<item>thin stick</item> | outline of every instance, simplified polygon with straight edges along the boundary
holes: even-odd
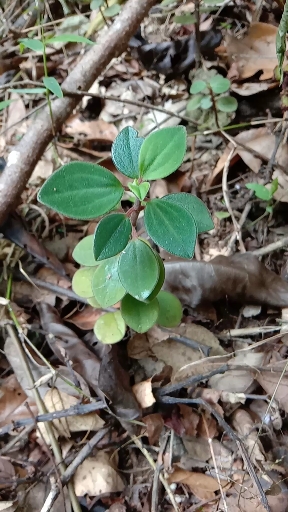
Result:
[[[256,256],[262,256],[278,250],[282,249],[287,245],[288,247],[288,236],[285,236],[281,238],[281,239],[266,246],[255,250],[251,252]]]

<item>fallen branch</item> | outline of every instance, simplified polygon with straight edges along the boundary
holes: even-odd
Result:
[[[6,219],[11,209],[15,207],[37,163],[43,154],[47,146],[53,140],[53,129],[56,134],[81,99],[75,96],[70,98],[66,97],[52,101],[53,127],[48,109],[43,110],[35,120],[25,135],[9,154],[6,167],[0,178],[0,225]],[[62,85],[66,91],[85,90],[89,89],[96,79],[105,69],[112,59],[119,56],[125,49],[130,39],[136,31],[139,25],[150,9],[156,2],[156,0],[128,0],[125,6],[109,29],[102,36],[92,48],[81,60],[65,80]]]

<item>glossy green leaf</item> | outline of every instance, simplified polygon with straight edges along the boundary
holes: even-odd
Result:
[[[270,191],[271,196],[273,196],[278,189],[279,185],[278,178],[276,178],[271,182]]]
[[[132,328],[135,332],[141,333],[145,332],[151,328],[156,322],[158,317],[159,309],[158,301],[159,300],[155,299],[149,303],[140,302],[136,299],[130,295],[126,295],[121,303],[121,313],[124,320],[128,326]]]
[[[185,258],[192,258],[194,253],[197,236],[197,227],[194,219],[187,209],[164,199],[155,199],[147,203],[144,214],[144,220],[147,233],[155,243],[172,254]]]
[[[42,87],[44,88],[38,87],[34,87],[36,88],[23,88],[13,89],[13,92],[20,94],[42,94],[46,93],[46,88]]]
[[[230,96],[224,96],[226,97],[221,97],[216,100],[216,104],[217,108],[218,109],[222,112],[228,112],[228,113],[236,111],[238,106],[238,102],[237,101],[234,97]]]
[[[176,126],[178,127],[165,128],[158,130],[152,133],[145,139],[140,151],[139,160],[140,175],[146,180],[154,180],[166,177],[176,170],[182,164],[186,150],[186,141],[187,137],[186,130],[183,126]]]
[[[246,186],[249,190],[253,190],[255,193],[256,197],[260,199],[265,201],[269,201],[271,198],[271,191],[263,185],[262,184],[254,183],[247,183]]]
[[[23,46],[34,51],[41,52],[43,53],[44,51],[44,45],[42,41],[35,39],[25,38],[17,40],[23,45]]]
[[[93,307],[96,308],[101,308],[100,304],[98,302],[95,298],[96,297],[89,297],[91,298],[87,298],[87,303]]]
[[[82,239],[75,247],[73,251],[72,256],[76,262],[81,265],[89,267],[98,265],[100,263],[95,260],[93,251],[94,241],[94,235],[89,235]]]
[[[159,277],[156,285],[154,289],[150,295],[149,295],[145,301],[146,302],[150,302],[156,298],[162,287],[164,283],[165,277],[165,269],[164,264],[159,254],[154,251],[154,253],[156,257],[159,268]]]
[[[132,228],[130,220],[125,214],[119,213],[113,213],[100,220],[95,232],[94,239],[94,256],[97,261],[105,260],[114,256],[124,250],[128,243],[131,236]]]
[[[109,6],[111,7],[106,8],[104,12],[104,16],[109,18],[112,17],[113,17],[118,14],[121,10],[121,9],[120,5],[116,3],[116,4]]]
[[[111,155],[113,162],[120,172],[126,176],[130,178],[139,178],[139,163],[138,165],[140,149],[143,143],[144,139],[138,136],[138,132],[134,128],[130,127],[126,127],[118,134],[112,145],[111,150]]]
[[[197,94],[203,91],[207,86],[206,82],[202,80],[194,80],[190,88],[190,94]]]
[[[175,23],[177,23],[183,25],[193,24],[196,23],[196,18],[194,14],[190,14],[189,13],[185,14],[174,16],[173,21]]]
[[[198,233],[200,233],[214,229],[214,224],[212,218],[208,209],[203,201],[196,196],[191,194],[185,193],[175,193],[177,194],[172,194],[162,197],[167,201],[182,207],[186,209],[193,217],[196,223]]]
[[[117,312],[106,313],[98,318],[94,326],[94,332],[97,338],[101,343],[106,344],[113,344],[118,342],[122,340],[125,334],[126,326],[121,314],[118,310]]]
[[[139,184],[135,183],[128,183],[128,186],[129,188],[137,198],[141,201],[143,201],[148,193],[150,186],[149,182],[143,182]]]
[[[186,109],[188,111],[193,111],[199,108],[201,104],[202,98],[203,100],[203,95],[199,94],[198,94],[194,96],[187,102]]]
[[[46,40],[46,44],[62,43],[80,43],[92,45],[96,43],[83,36],[76,34],[64,33],[66,34],[57,35]]]
[[[169,292],[165,291],[161,291],[158,295],[157,298],[159,305],[159,316],[158,314],[157,324],[163,327],[170,328],[178,326],[181,321],[182,315],[182,306],[179,300],[176,296]]]
[[[203,97],[201,101],[200,106],[203,110],[207,110],[212,107],[212,102],[210,97],[208,96],[204,97]]]
[[[84,162],[72,162],[65,165],[51,175],[39,191],[38,200],[47,206],[68,217],[85,220],[86,219],[92,219],[102,215],[110,211],[118,204],[122,197],[124,190],[118,179],[110,172],[106,169],[98,165]]]
[[[222,75],[218,74],[211,78],[209,82],[213,92],[216,94],[221,94],[227,92],[230,88],[231,83],[229,79],[225,78]]]
[[[110,307],[120,301],[124,296],[126,292],[120,281],[118,274],[118,270],[119,256],[114,257],[101,263],[96,270],[93,276],[92,284],[92,288],[93,294],[99,304],[104,308]]]
[[[139,239],[136,239],[131,241],[121,255],[119,261],[118,271],[120,280],[122,284],[128,293],[137,299],[143,301],[152,293],[158,281],[160,270],[154,251],[143,241]]]
[[[46,88],[59,98],[63,98],[63,93],[61,88],[59,84],[55,78],[53,77],[44,77],[43,80],[43,82]]]
[[[96,269],[92,267],[82,268],[76,271],[73,277],[72,282],[72,287],[73,291],[81,297],[88,298],[93,297],[92,284],[92,279]]]
[[[95,10],[104,5],[104,0],[92,0],[90,4],[90,8],[91,10]]]
[[[5,101],[0,101],[0,111],[4,110],[6,108],[14,101],[16,100],[3,100]]]

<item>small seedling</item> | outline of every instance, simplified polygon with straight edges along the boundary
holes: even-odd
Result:
[[[270,214],[273,213],[273,209],[274,195],[278,189],[278,179],[276,178],[271,183],[269,189],[268,187],[261,184],[255,183],[247,183],[246,186],[249,190],[253,190],[255,194],[256,197],[266,202],[266,212]]]
[[[102,315],[96,322],[94,330],[99,340],[104,343],[113,343],[123,339],[127,325],[139,333],[145,332],[156,323],[166,327],[177,326],[181,320],[182,310],[180,302],[174,295],[161,290],[165,277],[165,269],[161,257],[151,246],[148,240],[137,233],[137,218],[144,213],[144,225],[149,238],[156,244],[172,254],[185,258],[192,258],[198,233],[213,229],[214,225],[209,212],[203,202],[195,196],[185,193],[168,194],[160,199],[148,200],[147,196],[151,181],[168,177],[181,165],[186,152],[186,129],[180,126],[172,128],[165,128],[154,132],[144,139],[131,127],[124,128],[116,138],[112,146],[112,159],[117,169],[125,176],[131,179],[126,190],[134,196],[134,203],[128,211],[124,211],[121,205],[125,189],[114,174],[101,166],[83,162],[72,162],[60,168],[43,185],[38,196],[39,201],[68,217],[85,220],[100,218],[95,233],[82,239],[74,249],[73,256],[76,262],[83,266],[74,275],[72,285],[75,292],[95,307],[107,308],[121,302],[120,311]]]

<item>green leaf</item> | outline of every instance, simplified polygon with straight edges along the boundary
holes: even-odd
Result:
[[[75,247],[73,251],[72,256],[77,263],[84,266],[90,267],[98,265],[100,263],[95,260],[93,251],[94,241],[94,235],[90,235],[83,238]]]
[[[113,209],[121,200],[124,190],[118,179],[110,172],[106,169],[98,165],[84,162],[72,162],[65,165],[55,172],[49,177],[40,190],[38,196],[38,200],[47,206],[66,216],[82,220],[92,219],[102,215]]]
[[[220,220],[230,217],[230,213],[229,212],[221,211],[217,211],[219,212],[215,212],[215,216]]]
[[[105,17],[113,17],[118,14],[121,10],[121,9],[120,5],[116,3],[116,4],[113,5],[105,9],[104,13],[103,13]]]
[[[193,97],[193,98],[189,100],[186,106],[186,110],[189,111],[193,111],[199,108],[201,104],[201,102],[203,98],[203,96],[199,94],[198,94]]]
[[[137,198],[141,201],[143,201],[148,193],[150,186],[149,182],[143,182],[140,184],[139,184],[135,182],[133,183],[128,183],[128,186],[129,188]]]
[[[106,344],[113,344],[118,342],[125,336],[126,326],[121,314],[119,311],[111,313],[106,313],[98,318],[94,326],[94,332],[97,338],[101,343]]]
[[[234,97],[230,96],[224,96],[226,97],[221,97],[216,100],[216,105],[218,109],[222,112],[233,112],[237,110],[238,104],[237,100]]]
[[[92,284],[92,288],[93,294],[98,303],[104,308],[110,307],[115,304],[123,298],[126,292],[120,281],[118,274],[119,255],[108,260],[101,263],[96,270],[93,276]]]
[[[55,78],[53,77],[44,77],[43,80],[43,82],[46,88],[59,98],[63,98],[63,93],[61,88],[59,84]]]
[[[154,199],[147,204],[144,213],[144,219],[146,230],[149,235],[154,242],[172,254],[185,258],[192,258],[194,253],[197,236],[197,227],[194,219],[190,213],[183,207],[166,200],[162,199]]]
[[[207,86],[206,82],[202,80],[194,80],[190,88],[190,94],[196,94],[202,92]]]
[[[119,277],[122,284],[128,293],[137,299],[143,301],[148,298],[154,289],[158,281],[160,272],[157,260],[153,250],[145,242],[140,239],[136,239],[131,241],[123,252],[120,257],[118,269]]]
[[[161,291],[158,295],[157,298],[159,305],[159,313],[157,321],[157,324],[163,327],[170,328],[178,326],[181,321],[182,315],[182,306],[180,302],[176,296],[169,292],[165,291]]]
[[[165,196],[162,199],[182,207],[186,209],[194,219],[196,224],[198,233],[200,233],[214,229],[214,224],[212,218],[208,209],[203,201],[196,196],[191,194],[185,193],[178,193]]]
[[[82,43],[91,45],[95,44],[94,42],[83,36],[76,34],[64,33],[66,34],[58,35],[54,36],[46,40],[46,44],[62,43]]]
[[[270,192],[272,198],[273,196],[278,189],[279,184],[278,182],[278,178],[275,178],[272,182],[270,188]]]
[[[257,198],[262,199],[260,200],[268,201],[271,199],[272,195],[271,196],[271,191],[263,185],[262,184],[254,183],[250,183],[246,184],[246,188],[247,188],[254,191]]]
[[[216,75],[210,79],[210,82],[209,82],[213,92],[216,94],[221,94],[227,92],[230,88],[231,83],[229,79],[225,78],[222,75],[218,74]]]
[[[101,308],[100,304],[99,304],[95,298],[96,297],[89,297],[91,298],[87,298],[87,303],[93,307],[96,308]]]
[[[158,300],[156,299],[149,303],[144,303],[139,301],[130,295],[126,295],[121,303],[121,310],[122,316],[127,325],[135,331],[139,333],[143,333],[150,329],[156,322],[158,317],[159,309]]]
[[[211,108],[212,104],[211,98],[209,96],[205,96],[207,97],[202,98],[200,105],[200,107],[204,110],[209,110],[207,109]]]
[[[140,149],[144,141],[144,139],[138,136],[138,132],[134,128],[130,127],[126,127],[118,134],[113,143],[111,149],[111,155],[113,162],[119,171],[126,176],[130,178],[139,178],[139,165],[138,165]]]
[[[99,8],[104,5],[104,0],[92,0],[90,4],[90,8],[91,10],[95,10]]]
[[[4,110],[6,108],[14,101],[16,100],[3,100],[5,101],[1,101],[0,104],[0,111]]]
[[[114,256],[124,250],[128,243],[131,236],[132,228],[130,220],[125,214],[119,213],[113,213],[100,220],[95,232],[94,239],[94,256],[97,261],[105,260]]]
[[[283,65],[286,49],[286,36],[288,29],[288,3],[287,0],[284,4],[282,16],[279,24],[278,31],[276,37],[276,53],[278,61],[280,73],[280,84],[282,84],[283,78]]]
[[[172,4],[173,3],[177,3],[177,0],[162,0],[161,4],[159,5],[164,6],[168,6]]]
[[[154,289],[150,295],[149,295],[145,301],[146,302],[150,302],[156,298],[162,287],[164,283],[165,277],[165,269],[164,264],[159,254],[155,252],[153,253],[156,257],[159,268],[159,277],[156,285]]]
[[[179,16],[174,16],[173,21],[175,23],[177,23],[183,25],[194,24],[196,23],[196,19],[195,15],[186,13],[188,14],[177,15]]]
[[[72,282],[72,288],[76,294],[78,294],[80,297],[89,298],[93,297],[92,284],[92,279],[95,272],[95,268],[90,267],[88,268],[83,268],[76,271],[73,277]]]
[[[25,88],[13,89],[13,92],[20,94],[41,94],[46,93],[46,88],[34,87],[36,88]]]
[[[268,212],[270,214],[274,213],[273,212],[273,206],[272,205],[268,205],[267,207],[266,205],[266,212]]]
[[[145,139],[140,151],[139,160],[140,175],[146,180],[154,180],[167,177],[179,167],[183,161],[186,150],[186,141],[187,137],[186,130],[183,126],[176,126],[178,127],[165,128],[158,130],[152,133]]]
[[[34,51],[42,52],[43,54],[45,48],[43,42],[39,40],[35,39],[25,38],[23,39],[22,39],[17,40],[25,47]]]

